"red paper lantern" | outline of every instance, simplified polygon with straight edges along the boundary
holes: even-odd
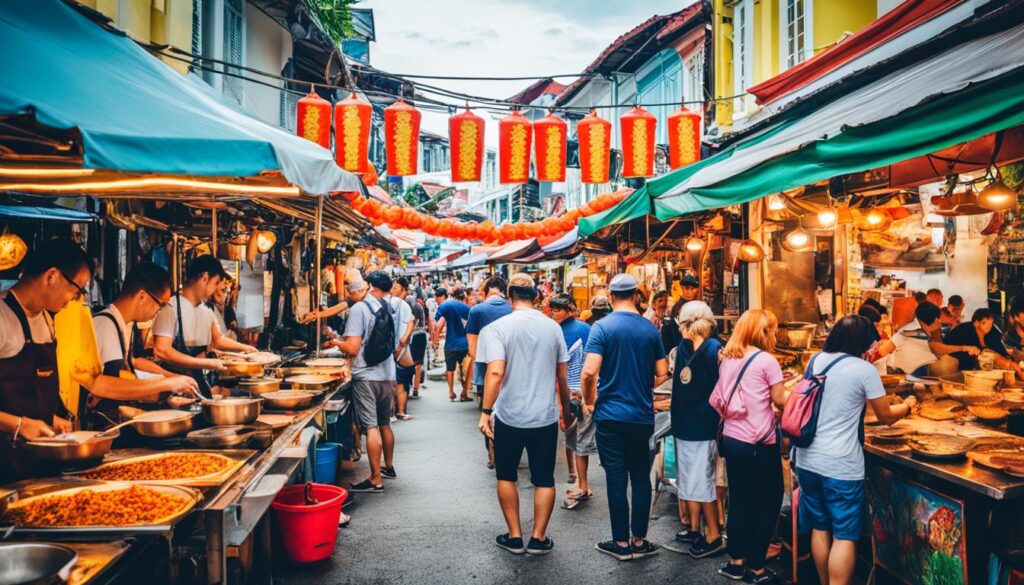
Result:
[[[611,123],[599,116],[593,111],[577,123],[577,130],[581,175],[581,182],[587,184],[601,184],[609,182],[610,168],[610,157]]]
[[[530,167],[531,123],[529,119],[516,110],[499,121],[499,183],[527,183],[529,179]]]
[[[437,218],[430,216],[424,216],[421,230],[428,234],[433,235],[438,235],[439,224],[439,220]]]
[[[623,159],[623,178],[629,178],[649,177],[654,174],[655,133],[657,121],[655,116],[643,108],[635,107],[621,117],[621,128]]]
[[[366,173],[369,169],[368,150],[371,122],[372,106],[364,101],[360,100],[353,91],[350,96],[336,104],[334,120],[335,126],[336,156],[338,165],[345,170],[355,173]]]
[[[595,214],[596,212],[593,207],[589,203],[585,203],[578,208],[580,213],[581,217],[588,217]]]
[[[404,214],[402,208],[393,205],[392,207],[388,208],[385,217],[386,222],[392,227],[399,227]]]
[[[404,222],[407,227],[411,229],[419,229],[423,223],[423,219],[420,213],[411,208],[404,209]]]
[[[483,240],[488,240],[494,237],[494,224],[490,220],[486,220],[478,224],[477,229],[477,237]]]
[[[512,241],[516,239],[516,227],[512,224],[503,224],[500,229],[501,238],[506,241]]]
[[[387,163],[387,174],[391,176],[409,176],[417,173],[419,131],[422,114],[414,107],[400,99],[384,109],[386,151]]]
[[[362,183],[367,186],[375,186],[379,181],[379,175],[374,165],[367,159],[365,164],[367,170],[361,174]]]
[[[325,148],[330,149],[331,104],[319,96],[312,89],[308,95],[298,100],[296,116],[296,131],[297,135],[314,142]]]
[[[701,115],[684,107],[680,108],[668,116],[667,122],[669,149],[669,164],[671,169],[677,169],[695,163],[701,159]]]
[[[543,118],[533,123],[536,167],[536,176],[538,181],[555,182],[565,181],[566,171],[566,153],[568,126],[565,121],[550,113]]]
[[[481,172],[483,160],[485,122],[482,118],[473,114],[467,107],[465,111],[449,118],[449,130],[452,182],[473,182],[480,181],[482,176]]]

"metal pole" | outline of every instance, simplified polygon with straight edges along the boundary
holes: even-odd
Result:
[[[211,252],[214,257],[218,256],[217,255],[218,223],[218,212],[216,208],[212,208],[212,212],[211,245]]]
[[[315,258],[315,284],[314,301],[316,305],[317,312],[315,346],[315,357],[320,357],[320,342],[322,331],[322,319],[319,314],[319,308],[321,297],[322,283],[321,267],[322,243],[323,195],[318,197],[315,218],[315,249],[316,253]]]

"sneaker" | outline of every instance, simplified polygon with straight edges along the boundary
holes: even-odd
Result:
[[[770,569],[766,568],[759,576],[750,571],[746,571],[743,580],[746,583],[753,585],[773,585],[782,582],[776,574]]]
[[[702,536],[698,541],[691,545],[688,554],[693,558],[698,559],[716,556],[725,552],[726,546],[721,536],[710,543]]]
[[[350,486],[349,491],[353,493],[384,493],[384,484],[375,485],[368,479]]]
[[[391,416],[390,419],[390,423],[394,423],[397,422],[398,418],[395,416]]]
[[[341,511],[339,518],[339,522],[338,527],[347,527],[351,520],[351,516]]]
[[[393,466],[382,466],[381,473],[384,478],[393,479],[397,479],[397,472]]]
[[[637,559],[653,556],[660,552],[660,547],[657,545],[646,540],[643,540],[641,545],[631,544],[632,558]]]
[[[528,545],[526,549],[526,553],[532,555],[544,555],[549,553],[553,548],[553,541],[548,536],[542,541],[535,538],[531,537]]]
[[[738,581],[743,580],[746,573],[745,565],[738,565],[730,563],[727,563],[717,570],[718,574],[731,580]]]
[[[684,529],[676,533],[675,540],[680,543],[692,545],[698,542],[703,537],[698,531],[692,531],[685,527]]]
[[[523,545],[523,541],[521,537],[515,538],[510,538],[508,533],[497,536],[495,541],[495,545],[514,554],[523,554],[526,550]]]
[[[630,546],[620,546],[613,540],[597,543],[596,549],[615,558],[620,561],[630,561],[633,557],[633,552]]]

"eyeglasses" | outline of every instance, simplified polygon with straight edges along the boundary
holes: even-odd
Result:
[[[143,289],[143,292],[148,296],[158,305],[159,309],[162,309],[169,304],[169,301],[167,302],[162,301],[150,292],[147,290]]]
[[[73,300],[79,300],[83,298],[87,295],[87,290],[79,285],[69,276],[63,271],[59,271],[61,275],[67,282],[69,284],[77,290],[76,294],[73,298]]]

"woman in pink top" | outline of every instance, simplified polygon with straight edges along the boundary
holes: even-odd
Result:
[[[772,354],[778,325],[776,317],[771,313],[760,309],[750,309],[742,315],[722,353],[719,379],[709,401],[724,421],[721,453],[725,459],[729,481],[728,552],[731,560],[719,569],[719,574],[734,580],[744,579],[756,585],[765,585],[777,581],[775,574],[764,567],[768,544],[779,513],[783,495],[783,483],[778,429],[772,405],[784,407],[785,397],[781,367]]]

